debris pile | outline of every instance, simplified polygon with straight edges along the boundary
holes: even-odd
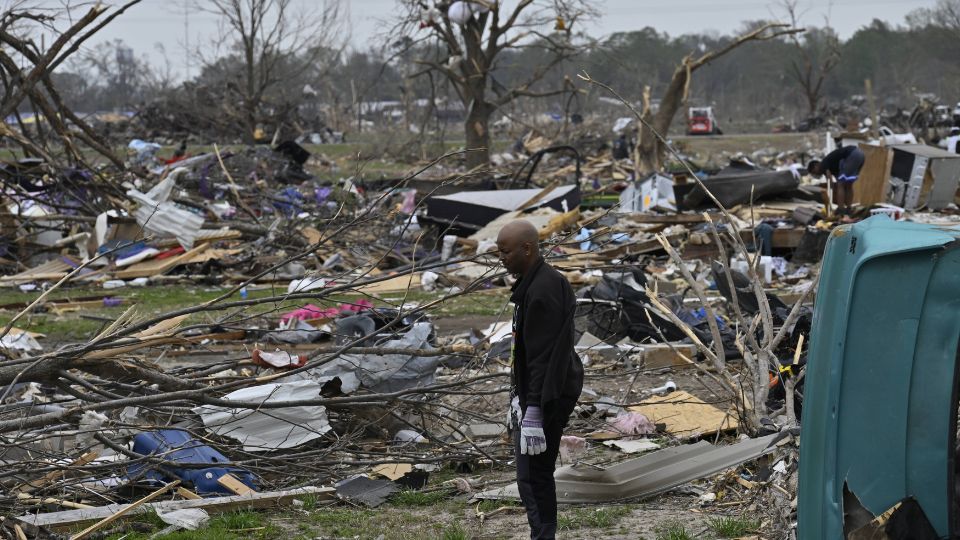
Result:
[[[0,286],[27,299],[5,304],[0,357],[0,502],[5,530],[17,526],[30,535],[96,523],[100,531],[123,515],[155,510],[171,527],[196,528],[205,513],[311,497],[377,506],[402,489],[434,489],[430,474],[445,468],[458,476],[438,486],[454,497],[516,498],[516,486],[504,485],[496,471],[511,460],[510,438],[502,418],[507,407],[510,343],[508,291],[514,280],[497,265],[495,240],[502,223],[524,217],[539,229],[546,260],[564,272],[577,291],[577,349],[587,370],[587,385],[564,439],[557,481],[561,502],[592,503],[648,498],[671,490],[694,492],[703,508],[773,504],[781,524],[795,520],[796,446],[813,299],[824,245],[835,226],[880,213],[896,219],[942,223],[952,221],[960,161],[921,145],[883,147],[867,156],[884,174],[863,176],[861,206],[854,216],[838,217],[824,201],[826,187],[800,175],[794,157],[778,156],[780,171],[738,157],[721,170],[660,173],[637,179],[632,163],[539,142],[530,161],[507,174],[520,161],[501,154],[499,171],[455,179],[436,175],[442,158],[394,182],[370,182],[340,174],[294,141],[269,147],[174,153],[145,141],[132,141],[125,171],[67,170],[41,159],[6,163],[2,171],[3,274]],[[77,315],[99,323],[95,331],[67,340],[41,334],[32,320]],[[203,295],[174,308],[143,313],[136,304],[145,292],[185,288]],[[492,304],[485,315],[456,315],[468,303]]]

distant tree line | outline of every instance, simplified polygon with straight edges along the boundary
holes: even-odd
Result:
[[[359,102],[398,101],[408,104],[417,99],[456,99],[456,89],[443,77],[425,75],[417,59],[444,54],[435,41],[410,42],[396,37],[393,42],[361,51],[348,51],[328,40],[281,54],[271,51],[270,66],[278,76],[250,81],[251,53],[234,44],[220,56],[206,60],[197,76],[174,84],[169,65],[152,65],[143,57],[134,56],[122,42],[103,43],[53,75],[66,103],[77,111],[138,111],[168,123],[168,129],[249,132],[262,123],[267,131],[279,128],[306,131],[326,126],[349,131],[363,118]],[[864,81],[869,78],[880,108],[911,110],[921,94],[932,94],[951,107],[960,100],[960,18],[948,16],[959,12],[960,0],[940,0],[934,8],[915,11],[899,26],[875,20],[842,41],[828,25],[807,26],[804,33],[740,47],[700,68],[689,86],[689,104],[714,106],[721,121],[797,124],[808,118],[832,114],[864,91]],[[562,90],[540,99],[519,97],[495,113],[508,116],[535,113],[585,116],[602,109],[599,89],[582,84],[575,75],[586,70],[593,79],[609,84],[629,100],[639,103],[647,85],[655,98],[667,87],[677,65],[689,54],[718,48],[766,21],[750,21],[730,36],[711,33],[670,36],[651,27],[611,35],[584,47],[580,53],[555,63],[528,91]],[[524,47],[502,51],[491,70],[490,87],[511,88],[525,78],[531,67],[548,63],[542,48]]]

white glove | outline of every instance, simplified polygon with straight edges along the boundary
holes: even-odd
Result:
[[[520,453],[528,455],[537,455],[545,452],[547,448],[543,425],[542,413],[540,407],[532,406],[528,406],[525,414],[521,423],[521,429],[519,438],[520,446]]]

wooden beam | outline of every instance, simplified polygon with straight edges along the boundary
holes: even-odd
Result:
[[[162,495],[168,491],[178,486],[182,481],[176,480],[138,500],[131,504],[127,505],[108,516],[105,517],[96,523],[88,527],[79,533],[70,537],[70,540],[83,540],[98,530],[99,530],[150,501]]]
[[[629,215],[629,219],[637,223],[652,224],[695,224],[704,223],[705,219],[702,214],[660,214],[634,213]],[[714,218],[718,220],[722,219],[721,215]]]
[[[220,513],[243,509],[252,509],[270,507],[279,504],[286,504],[295,499],[308,495],[318,497],[322,500],[332,500],[336,498],[336,489],[308,487],[288,491],[264,492],[241,496],[232,496],[191,500],[164,501],[145,504],[131,510],[126,515],[133,515],[158,511],[165,513],[176,510],[191,508],[202,508],[209,513]],[[18,518],[24,522],[37,526],[46,527],[58,532],[66,531],[78,525],[103,519],[131,505],[127,504],[115,504],[106,506],[87,509],[25,515]]]

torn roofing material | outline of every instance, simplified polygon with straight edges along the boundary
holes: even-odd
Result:
[[[724,470],[759,457],[773,450],[776,442],[784,434],[774,434],[760,438],[745,440],[729,446],[714,446],[705,441],[661,450],[599,470],[594,468],[568,466],[558,469],[555,474],[557,501],[563,503],[602,503],[626,499],[645,498],[668,490],[680,485]],[[480,493],[475,497],[481,499],[520,499],[516,483],[503,488]]]
[[[206,405],[193,409],[202,419],[205,426],[216,434],[232,438],[242,443],[245,451],[270,451],[295,447],[320,437],[330,429],[325,407],[318,405],[269,408],[258,410],[245,408],[237,409]],[[319,399],[322,384],[308,379],[255,386],[238,390],[226,395],[224,399],[242,402],[258,402],[265,403]]]

